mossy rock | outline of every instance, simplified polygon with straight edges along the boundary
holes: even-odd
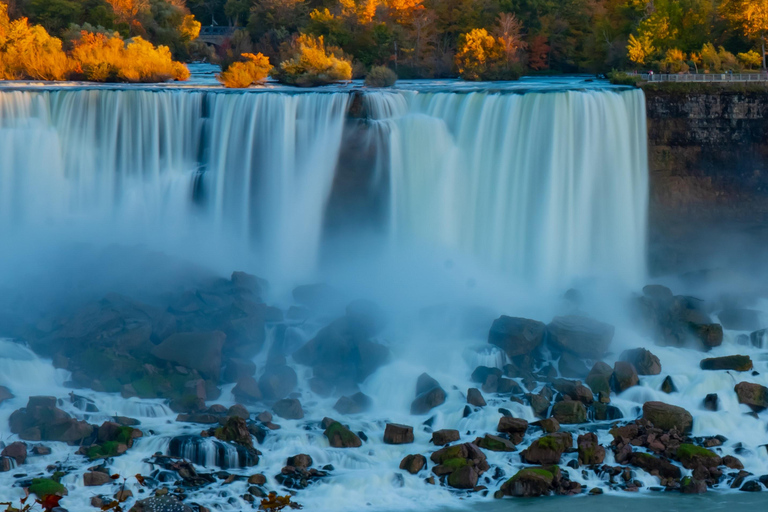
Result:
[[[716,467],[720,465],[722,460],[716,453],[708,449],[691,444],[681,444],[676,451],[675,456],[686,468],[691,469],[695,468],[700,464],[706,467]]]
[[[468,461],[463,458],[455,457],[457,458],[451,458],[444,461],[441,465],[451,469],[453,471],[455,471],[467,465],[468,465]]]
[[[29,488],[29,492],[36,495],[39,498],[43,498],[50,495],[64,496],[68,494],[67,489],[61,484],[53,479],[43,478],[32,479],[32,483]]]
[[[362,443],[361,439],[354,433],[339,422],[334,422],[328,426],[324,433],[324,434],[328,439],[331,446],[337,448],[361,447]]]
[[[118,455],[118,448],[120,444],[128,444],[115,441],[108,441],[99,445],[95,445],[89,448],[87,452],[88,458],[92,460],[114,457]]]

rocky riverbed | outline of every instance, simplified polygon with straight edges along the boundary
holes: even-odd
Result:
[[[0,341],[0,421],[4,424],[0,460],[0,499],[13,502],[31,492],[50,510],[56,503],[67,510],[236,510],[303,505],[312,510],[449,508],[472,502],[542,496],[674,492],[686,494],[764,491],[768,485],[765,410],[768,406],[765,302],[757,297],[748,306],[723,297],[711,300],[676,294],[668,287],[653,284],[623,298],[626,315],[616,324],[586,313],[580,292],[566,292],[558,314],[549,318],[523,318],[479,308],[428,306],[414,315],[413,337],[403,336],[386,309],[369,300],[351,300],[331,285],[315,284],[295,287],[287,304],[271,305],[269,283],[255,276],[236,271],[226,278],[205,277],[142,299],[115,293],[21,319],[2,316],[5,340]]]

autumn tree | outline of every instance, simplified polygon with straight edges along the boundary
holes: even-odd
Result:
[[[726,18],[727,18],[742,31],[745,36],[754,40],[759,40],[762,48],[762,61],[763,69],[766,69],[766,37],[768,34],[768,0],[722,0],[721,9]]]

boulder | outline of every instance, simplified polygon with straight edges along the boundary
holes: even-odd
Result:
[[[634,367],[638,375],[658,375],[661,371],[661,364],[659,358],[644,348],[636,348],[638,349],[626,350],[620,356],[620,361],[631,363]]]
[[[552,382],[552,387],[562,395],[575,401],[579,401],[587,405],[592,403],[594,399],[593,393],[591,389],[585,386],[579,381],[564,379],[557,379]]]
[[[764,348],[768,348],[768,329],[761,329],[751,333],[749,337],[750,344],[754,347],[760,349]]]
[[[253,448],[253,441],[245,419],[238,416],[229,416],[223,426],[215,430],[215,437],[220,440],[228,442],[232,442],[246,447]]]
[[[355,319],[345,316],[335,321],[318,332],[316,336],[293,354],[294,361],[313,368],[314,377],[320,379],[341,390],[354,389],[378,368],[387,362],[390,353],[388,348],[371,340],[369,331],[361,326]]]
[[[264,398],[268,400],[278,400],[286,397],[296,388],[298,381],[296,373],[293,369],[286,365],[269,365],[266,369],[263,375],[259,378],[258,385]]]
[[[273,412],[278,416],[284,419],[292,420],[301,419],[304,417],[304,412],[298,399],[283,399],[276,402],[273,406]]]
[[[586,408],[581,401],[566,400],[565,401],[557,402],[552,406],[551,416],[555,418],[560,424],[576,424],[585,423],[587,420]]]
[[[491,451],[502,452],[511,452],[516,451],[515,444],[508,439],[490,434],[486,434],[485,436],[476,438],[473,443],[480,448]]]
[[[99,486],[107,484],[113,481],[110,475],[106,473],[99,471],[90,471],[83,474],[84,486]]]
[[[729,330],[752,331],[765,327],[761,312],[756,310],[739,308],[723,309],[717,314],[718,318],[724,328]]]
[[[674,428],[683,433],[687,433],[691,431],[693,423],[692,415],[683,408],[661,402],[653,401],[648,401],[643,406],[643,418],[649,421],[656,427],[666,431]]]
[[[610,395],[611,388],[610,383],[613,370],[608,364],[598,361],[593,366],[586,378],[585,382],[595,394],[602,393],[606,395]]]
[[[593,433],[588,433],[579,436],[577,440],[578,454],[578,460],[579,464],[588,465],[597,465],[603,463],[605,456],[605,448],[601,446],[598,442],[597,436]]]
[[[232,393],[237,401],[252,404],[261,401],[263,397],[259,384],[252,376],[244,377],[240,379],[232,390]]]
[[[414,440],[413,427],[399,424],[392,424],[388,423],[386,426],[383,440],[385,444],[406,444],[413,443]]]
[[[546,433],[551,433],[558,432],[560,428],[559,422],[554,418],[545,418],[547,419],[542,419],[532,424],[538,426]]]
[[[713,412],[718,410],[718,396],[716,393],[712,393],[706,395],[703,401],[704,408]]]
[[[544,323],[532,320],[505,316],[502,316],[494,321],[489,332],[488,342],[502,349],[510,359],[516,356],[530,354],[542,344],[546,327]]]
[[[664,459],[646,453],[634,452],[629,456],[629,463],[634,466],[638,467],[651,474],[662,478],[679,480],[681,476],[681,471],[679,467]]]
[[[535,415],[540,418],[545,418],[549,410],[550,406],[551,399],[540,392],[539,394],[532,394],[528,396],[529,402],[532,409]]]
[[[370,407],[372,403],[371,398],[361,392],[358,392],[349,397],[345,396],[340,397],[334,406],[334,409],[341,414],[358,414],[367,411]]]
[[[736,385],[734,389],[737,395],[739,403],[748,405],[753,411],[759,412],[767,408],[768,408],[768,388],[762,385],[745,382],[741,382]]]
[[[298,454],[287,459],[286,465],[298,469],[305,469],[310,468],[313,464],[313,460],[310,455],[304,454]]]
[[[426,467],[427,463],[426,457],[419,454],[413,455],[408,455],[402,459],[399,468],[407,471],[411,474],[416,474]]]
[[[680,489],[683,494],[701,494],[707,492],[707,485],[705,481],[699,480],[690,477],[686,477],[681,480]]]
[[[9,419],[11,432],[17,434],[24,440],[35,441],[45,440],[72,443],[77,443],[89,437],[93,433],[94,427],[83,421],[78,421],[62,410],[56,407],[56,397],[33,396],[29,398],[27,406],[12,413]]]
[[[476,388],[469,388],[467,394],[467,403],[474,406],[478,407],[482,407],[486,406],[486,402],[480,390]]]
[[[506,416],[500,418],[497,428],[497,431],[509,435],[511,441],[516,444],[521,443],[528,428],[528,422],[523,419]]]
[[[447,476],[447,482],[449,486],[462,489],[471,489],[477,485],[478,477],[488,470],[489,466],[483,453],[478,447],[470,443],[466,443],[447,447],[433,453],[430,457],[434,464],[433,473],[438,476]]]
[[[672,376],[667,376],[662,383],[661,387],[661,391],[662,391],[668,394],[675,392],[677,392],[677,389],[671,377]]]
[[[229,383],[236,383],[242,378],[247,377],[251,377],[256,373],[257,367],[252,361],[235,358],[230,358],[225,361],[223,371],[221,376],[222,382]]]
[[[159,359],[177,364],[181,366],[199,371],[201,375],[215,382],[219,381],[222,362],[222,349],[226,340],[226,335],[220,331],[210,332],[186,332],[173,334],[165,339],[151,350],[152,355]]]
[[[589,359],[599,359],[607,352],[614,335],[614,327],[610,325],[585,317],[572,315],[557,317],[547,326],[547,339],[550,346],[560,351],[568,352],[582,358]]]
[[[444,429],[433,432],[432,439],[432,443],[437,446],[442,446],[447,445],[460,439],[460,434],[458,430]]]
[[[346,427],[337,421],[335,421],[329,425],[324,432],[324,435],[328,438],[330,446],[336,448],[352,448],[359,447],[363,444],[360,438]]]
[[[573,446],[573,439],[571,433],[562,432],[558,432],[541,437],[533,442],[526,450],[521,451],[521,459],[524,463],[546,465],[559,464],[562,454]]]
[[[20,465],[25,463],[27,456],[27,447],[26,443],[20,442],[13,442],[4,448],[0,454],[0,456],[7,457],[11,458],[15,460],[17,465]]]
[[[417,395],[411,405],[411,414],[414,415],[426,414],[432,409],[444,403],[446,398],[446,393],[440,386],[438,382],[427,374],[423,373],[417,380],[416,391]]]
[[[501,378],[503,374],[502,370],[494,367],[477,366],[471,375],[471,381],[478,383],[483,384],[487,381],[489,376],[493,376],[497,378]]]
[[[1,406],[3,402],[12,398],[14,398],[14,396],[8,388],[4,386],[0,386],[0,404]]]
[[[558,369],[561,376],[568,378],[583,378],[587,376],[590,370],[584,362],[583,360],[565,351],[561,356],[558,362]]]
[[[700,368],[703,370],[730,370],[742,372],[752,370],[753,364],[749,356],[741,355],[733,355],[729,356],[702,359],[700,363]]]
[[[560,469],[556,466],[545,467],[525,468],[520,470],[511,478],[504,483],[500,489],[501,493],[506,496],[521,497],[536,497],[548,495],[552,492],[560,475]]]
[[[722,464],[722,458],[710,450],[691,444],[681,444],[677,449],[675,453],[675,458],[681,462],[686,469],[695,469],[700,465],[706,468],[716,468]]]
[[[163,496],[156,496],[137,501],[128,512],[193,512],[193,509],[179,500],[179,499],[172,495],[167,495]]]
[[[611,386],[613,391],[617,393],[621,393],[631,387],[635,386],[640,382],[635,367],[631,363],[624,361],[617,361],[614,366],[614,370],[611,377]]]

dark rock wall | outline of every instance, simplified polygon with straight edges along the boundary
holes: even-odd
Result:
[[[768,237],[764,227],[768,220],[768,88],[754,85],[672,84],[646,88],[650,183],[650,264],[653,273],[675,272],[722,264],[736,257],[728,251],[745,253],[756,250]]]

